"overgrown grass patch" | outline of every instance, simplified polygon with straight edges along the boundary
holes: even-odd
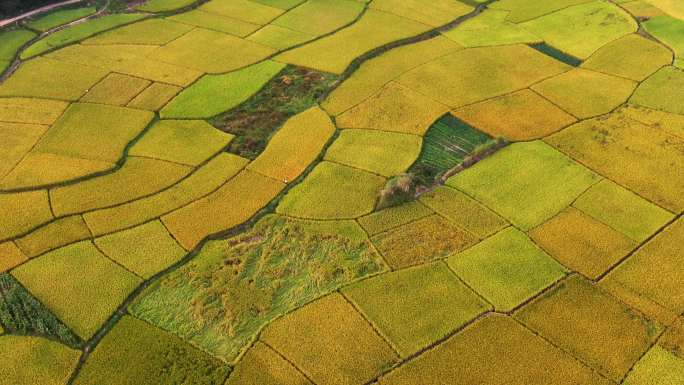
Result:
[[[532,86],[532,89],[573,115],[581,119],[585,119],[610,112],[628,100],[637,86],[636,82],[623,78],[582,69],[575,69]]]
[[[564,276],[567,272],[563,267],[535,245],[525,234],[512,227],[503,230],[493,236],[462,252],[452,255],[448,260],[449,267],[473,289],[494,305],[496,310],[505,312],[510,311]]]
[[[432,215],[376,235],[370,238],[378,250],[393,268],[397,269],[421,264],[445,257],[453,253],[464,250],[477,242],[477,238],[465,230],[450,223],[438,215]]]
[[[377,93],[338,116],[336,121],[339,127],[344,128],[372,129],[418,135],[423,136],[433,122],[440,116],[449,111],[447,107],[404,86],[395,82],[391,82],[385,86]]]
[[[102,252],[115,261],[140,276],[146,279],[167,268],[185,256],[186,251],[178,245],[161,223],[157,220],[136,227],[95,239],[95,243]]]
[[[83,241],[48,253],[39,258],[30,261],[13,270],[12,274],[49,309],[81,338],[88,339],[98,330],[136,286],[141,283],[141,279],[111,261],[99,252],[91,242]]]
[[[84,218],[90,229],[96,236],[128,228],[143,223],[179,208],[199,199],[217,189],[227,181],[236,175],[246,164],[248,160],[233,155],[224,153],[216,157],[178,183],[159,193],[124,204],[110,208],[98,210],[84,214]]]
[[[366,130],[352,129],[343,131],[327,151],[325,156],[326,160],[333,161],[389,177],[405,172],[419,156],[423,140],[419,136],[375,130]]]
[[[563,128],[575,122],[577,119],[542,97],[529,89],[526,89],[458,109],[453,112],[455,116],[472,126],[494,137],[503,137],[510,140],[519,141],[542,138]]]
[[[31,336],[15,336],[5,335],[0,337],[0,382],[5,384],[22,385],[33,385],[39,383],[43,385],[62,385],[67,381],[75,368],[81,352],[67,347],[57,342],[43,338]]]
[[[439,340],[491,307],[458,279],[443,262],[384,274],[344,288],[342,291],[397,349],[402,357],[408,357]]]
[[[448,179],[447,184],[460,190],[473,197],[515,225],[524,230],[533,228],[555,215],[573,202],[578,196],[600,178],[595,174],[543,142],[533,142],[512,144],[474,166]]]
[[[212,123],[221,130],[236,135],[229,148],[229,152],[251,159],[256,158],[266,147],[268,140],[279,127],[289,118],[316,105],[321,98],[337,82],[338,76],[300,67],[288,66],[266,83],[256,94],[234,109],[213,119]]]
[[[21,59],[27,59],[39,55],[49,50],[74,43],[89,37],[100,32],[139,20],[146,16],[142,14],[128,13],[122,13],[118,14],[112,14],[97,18],[72,26],[49,35],[34,43],[21,53]]]
[[[253,229],[228,240],[212,241],[204,246],[197,257],[188,264],[149,287],[130,308],[133,314],[172,332],[230,362],[248,345],[262,327],[275,318],[309,302],[351,281],[382,270],[385,265],[366,240],[345,235],[347,224],[340,222],[331,225],[299,221],[271,214],[260,220]]]
[[[528,327],[564,350],[569,352],[605,376],[617,382],[621,380],[634,364],[658,337],[662,328],[658,323],[654,323],[603,291],[584,278],[573,276],[564,281],[517,312],[514,316]]]
[[[246,101],[256,93],[276,75],[283,69],[284,65],[270,61],[263,62],[231,73],[220,75],[206,75],[191,86],[185,89],[167,104],[160,112],[161,118],[209,118],[231,109]]]
[[[379,336],[362,316],[339,294],[333,294],[291,313],[269,326],[261,335],[261,339],[286,357],[318,384],[325,385],[349,385],[368,382],[380,374],[380,372],[396,362],[398,358],[388,344]]]
[[[467,230],[482,239],[502,229],[508,225],[506,221],[493,212],[471,198],[459,191],[445,186],[440,186],[434,190],[421,195],[419,199],[421,203],[443,216],[453,223]]]
[[[316,160],[324,147],[335,132],[335,126],[326,113],[317,107],[312,107],[288,120],[270,139],[266,148],[256,159],[247,166],[248,169],[287,183],[296,180],[312,162]]]
[[[313,170],[302,182],[290,190],[280,202],[276,210],[279,213],[296,217],[316,219],[343,219],[360,217],[373,211],[377,193],[384,182],[384,178],[357,169],[325,161],[318,164]]]
[[[83,7],[81,8],[67,9],[55,11],[31,21],[26,24],[27,27],[39,31],[44,32],[56,27],[81,19],[96,12],[96,7]]]
[[[223,133],[204,121],[198,120],[160,120],[129,150],[129,156],[141,156],[194,166],[199,165],[226,147],[233,138],[233,135]]]
[[[40,336],[60,342],[77,350],[83,344],[83,340],[77,336],[65,325],[58,319],[12,276],[7,273],[0,273],[0,325],[7,334],[29,336]]]
[[[229,367],[219,360],[182,341],[178,338],[147,323],[125,315],[102,340],[92,352],[80,372],[74,383],[75,385],[101,383],[105,382],[114,385],[125,385],[133,383],[143,385],[166,384],[209,385],[221,385],[230,371]]]

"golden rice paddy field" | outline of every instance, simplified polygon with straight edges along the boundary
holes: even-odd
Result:
[[[113,0],[86,1],[17,22],[0,31],[0,385],[684,385],[684,2],[674,0]]]

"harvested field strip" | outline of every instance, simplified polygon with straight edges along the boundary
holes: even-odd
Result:
[[[450,114],[447,114],[434,123],[427,131],[419,158],[410,168],[409,172],[425,176],[428,179],[433,179],[459,164],[479,147],[485,144],[493,138],[477,130],[471,126]]]
[[[229,152],[254,160],[265,148],[270,137],[287,119],[316,105],[320,100],[336,83],[338,76],[294,66],[287,66],[263,86],[256,94],[234,109],[213,119],[212,123],[221,130],[236,135],[229,148]]]
[[[575,57],[571,55],[565,53],[551,46],[544,42],[540,43],[529,44],[529,46],[542,53],[555,59],[572,66],[577,67],[582,64],[582,60]]]
[[[39,336],[58,341],[76,349],[80,348],[83,344],[83,340],[77,336],[42,304],[13,277],[7,273],[1,273],[0,278],[0,325],[7,334]]]
[[[353,223],[339,222],[339,227],[269,215],[260,220],[252,229],[234,238],[207,243],[192,261],[148,287],[130,307],[131,313],[180,336],[188,341],[229,361],[233,361],[267,322],[347,283],[384,269],[384,265],[367,240],[344,237],[345,226],[356,226],[356,232],[362,231]]]

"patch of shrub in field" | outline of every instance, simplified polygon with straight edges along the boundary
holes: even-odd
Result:
[[[214,119],[213,124],[223,131],[236,135],[229,148],[229,152],[248,158],[253,159],[264,150],[268,141],[274,132],[290,117],[304,111],[317,104],[318,102],[338,80],[338,76],[300,67],[288,66],[273,78],[255,95],[234,109]]]
[[[43,336],[50,339],[54,339],[74,348],[78,348],[82,345],[83,341],[58,319],[11,275],[3,272],[0,276],[0,324],[6,333],[18,335],[34,335]]]
[[[360,227],[352,221],[322,222],[294,220],[275,215],[264,217],[252,230],[234,238],[207,243],[193,261],[149,287],[129,308],[134,315],[175,334],[201,348],[229,361],[235,359],[266,323],[335,289],[344,284],[383,270],[385,265],[371,246]]]

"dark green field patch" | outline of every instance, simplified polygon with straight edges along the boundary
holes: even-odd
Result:
[[[579,59],[571,55],[565,53],[551,46],[544,42],[529,44],[530,47],[544,54],[562,62],[572,66],[577,67],[582,64],[582,60]]]
[[[424,137],[423,146],[420,156],[410,169],[410,173],[424,176],[431,179],[458,165],[472,153],[492,139],[491,137],[481,132],[459,119],[450,114],[446,114],[431,126]]]
[[[236,135],[229,147],[228,152],[251,159],[256,158],[265,148],[271,135],[290,117],[308,109],[320,101],[334,85],[338,79],[337,75],[330,74],[293,66],[288,66],[274,77],[257,93],[249,99],[234,109],[215,118],[212,123],[221,130]]]
[[[82,340],[60,321],[10,274],[0,274],[0,325],[8,334],[23,335],[38,335],[57,340],[71,347],[78,348],[83,344]]]
[[[251,230],[234,238],[208,243],[191,263],[168,275],[148,288],[129,309],[134,315],[162,328],[171,331],[187,341],[228,361],[234,360],[266,323],[343,285],[360,278],[383,270],[383,263],[368,241],[362,229],[354,221],[300,221],[273,215],[264,218]]]

